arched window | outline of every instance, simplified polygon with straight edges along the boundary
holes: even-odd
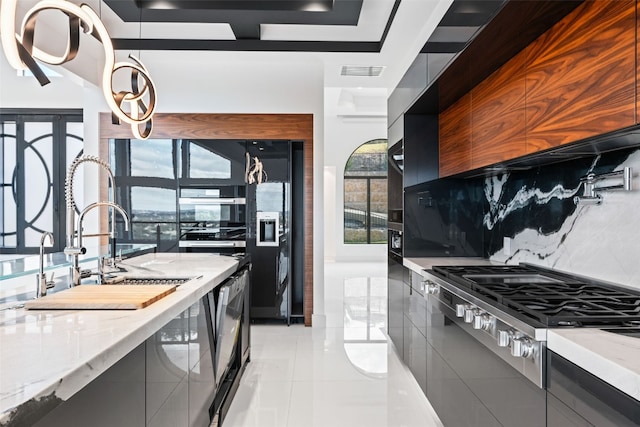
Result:
[[[344,174],[344,242],[348,244],[386,244],[387,238],[387,139],[376,139],[363,144],[354,151],[346,163]]]

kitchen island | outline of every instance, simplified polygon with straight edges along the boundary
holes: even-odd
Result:
[[[175,291],[145,308],[136,310],[28,310],[21,308],[0,310],[0,426],[33,425],[59,408],[118,364],[129,365],[131,374],[140,376],[141,385],[129,374],[120,380],[133,393],[136,387],[147,387],[141,398],[143,408],[141,422],[132,420],[126,425],[153,425],[153,417],[160,409],[148,407],[154,393],[163,396],[156,399],[164,402],[180,387],[161,379],[150,387],[149,379],[153,376],[153,366],[149,366],[150,341],[162,342],[164,365],[171,365],[171,370],[180,371],[181,366],[191,373],[200,373],[200,362],[207,363],[205,343],[210,341],[205,324],[200,320],[192,331],[186,332],[172,323],[179,319],[191,324],[195,319],[205,319],[202,298],[236,272],[239,262],[237,258],[212,254],[145,254],[120,263],[126,271],[125,276],[146,277],[194,278],[179,286]],[[187,389],[192,385],[183,377],[179,382]],[[136,366],[135,359],[147,360],[147,365]],[[193,320],[183,314],[188,310],[193,312]],[[118,383],[118,379],[110,378],[108,384]],[[162,385],[171,390],[162,394]],[[134,397],[125,399],[131,401],[140,397],[139,393]],[[213,365],[210,353],[207,364]],[[178,341],[171,331],[178,332]],[[33,277],[24,277],[31,282]],[[156,334],[164,328],[163,334]]]

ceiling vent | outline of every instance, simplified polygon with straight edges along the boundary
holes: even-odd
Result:
[[[371,77],[376,77],[380,76],[383,71],[385,67],[383,66],[362,66],[350,65],[342,66],[341,72],[341,76],[348,76]]]

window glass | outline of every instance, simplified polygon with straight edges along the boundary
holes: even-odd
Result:
[[[172,189],[145,187],[137,187],[131,187],[131,229],[133,241],[142,241],[155,240],[159,231],[161,240],[173,240],[177,238],[176,223],[176,191]]]
[[[64,209],[57,209],[55,204],[65,203],[65,176],[58,171],[66,171],[73,158],[81,152],[83,129],[81,113],[63,112],[53,114],[49,111],[38,112],[30,110],[6,112],[0,108],[0,253],[18,253],[23,254],[37,252],[43,231],[53,232],[54,236],[53,251],[61,251],[64,246],[64,228],[66,213]],[[83,208],[82,199],[78,195],[82,193],[82,167],[75,176],[74,196],[76,194],[76,204]]]
[[[387,199],[388,195],[387,188],[387,179],[370,179],[370,186],[369,194],[370,198],[370,239],[371,243],[386,243],[387,239]]]
[[[378,139],[367,142],[356,149],[352,154],[348,160],[345,169],[345,176],[370,176],[387,177],[387,139]]]
[[[356,149],[346,163],[344,175],[344,243],[355,244],[386,243],[387,237],[387,146],[387,139],[378,139],[367,142]]]
[[[131,176],[146,177],[175,178],[174,174],[173,159],[173,143],[171,139],[160,139],[156,140],[130,140],[130,158]]]
[[[368,182],[367,179],[345,179],[344,188],[344,229],[345,243],[367,243],[367,219],[369,215],[367,207],[368,190],[367,187]]]
[[[131,187],[131,220],[135,222],[145,221],[158,222],[176,221],[176,190],[172,189],[147,187]]]
[[[16,153],[16,126],[15,122],[0,123],[0,140],[2,144],[0,153],[2,157],[0,167],[2,171],[2,193],[0,196],[0,213],[3,219],[0,224],[2,228],[0,247],[15,247],[17,243],[16,235],[17,227],[17,207],[13,190],[13,176],[15,171]]]

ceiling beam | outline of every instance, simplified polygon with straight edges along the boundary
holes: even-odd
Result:
[[[173,39],[139,39],[112,39],[115,50],[150,50],[203,51],[256,51],[279,52],[320,52],[351,53],[356,52],[379,53],[381,49],[381,42],[314,41],[285,41],[240,39],[242,40],[215,40]]]

